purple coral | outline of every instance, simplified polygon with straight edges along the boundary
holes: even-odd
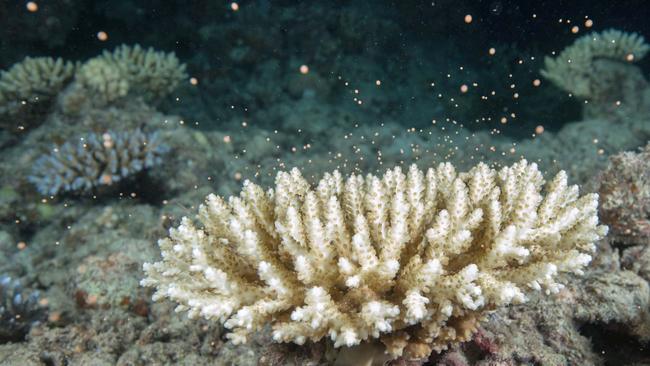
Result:
[[[108,132],[101,134],[90,134],[74,142],[67,142],[60,146],[56,146],[50,154],[43,155],[35,162],[32,174],[28,179],[42,195],[54,195],[67,191],[88,191],[96,187],[110,185],[117,182],[126,177],[161,163],[163,155],[169,151],[169,147],[163,143],[157,133],[145,133],[138,129],[130,132]]]

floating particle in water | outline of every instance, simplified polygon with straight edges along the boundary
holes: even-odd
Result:
[[[98,40],[103,42],[108,40],[108,34],[104,31],[99,31],[96,36]]]
[[[466,16],[465,14],[464,21],[465,23],[470,24],[472,22],[473,18],[471,14],[467,14]]]
[[[537,135],[541,135],[544,131],[545,130],[543,126],[542,125],[538,125],[537,127],[536,125],[535,132]]]
[[[584,24],[585,26],[585,27],[589,28],[593,26],[593,20],[589,19],[587,19]]]
[[[223,139],[224,143],[230,143],[231,141],[231,137],[228,135],[224,136]]]
[[[190,84],[193,85],[198,85],[198,79],[195,77],[191,77],[189,80]]]
[[[497,50],[493,47],[488,50],[488,54],[492,56],[495,55],[496,51]]]
[[[634,54],[630,53],[626,55],[626,61],[631,62],[633,62],[635,59]]]
[[[571,29],[571,31],[573,34],[577,34],[579,32],[579,28],[578,26],[574,26]]]
[[[499,15],[501,14],[503,10],[503,6],[501,2],[502,1],[495,1],[491,3],[490,8],[489,8],[491,13],[495,15]]]
[[[232,2],[230,5],[231,10],[236,11],[240,10],[239,9],[239,4],[236,2]]]
[[[468,86],[466,84],[462,84],[460,87],[461,94],[462,93],[466,93],[468,90]]]
[[[534,80],[533,81],[533,86],[537,87],[541,85],[541,81],[540,79],[536,79]]]
[[[301,74],[307,74],[309,72],[309,68],[308,66],[303,64],[303,65],[300,66],[299,70]]]
[[[378,86],[380,86],[382,82],[380,81],[382,80],[376,80],[375,84]]]
[[[26,3],[26,9],[30,12],[34,12],[38,11],[39,8],[37,3],[32,1],[30,1]]]
[[[112,137],[109,133],[105,133],[102,135],[103,145],[106,149],[110,149],[114,147],[114,141]]]

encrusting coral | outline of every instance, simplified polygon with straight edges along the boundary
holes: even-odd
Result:
[[[608,85],[609,74],[619,70],[607,70],[612,68],[608,61],[614,61],[620,63],[628,63],[635,62],[643,58],[650,49],[650,45],[646,44],[643,37],[635,33],[627,33],[613,29],[609,29],[599,33],[594,32],[579,38],[573,44],[562,51],[556,58],[545,57],[545,69],[541,71],[542,75],[559,87],[578,96],[588,98],[597,98]]]
[[[232,331],[227,336],[235,343],[246,342],[249,335],[270,323],[275,341],[301,344],[329,337],[335,346],[354,352],[355,346],[381,342],[391,358],[421,359],[454,343],[469,339],[483,316],[497,307],[526,301],[526,290],[541,290],[550,295],[564,286],[554,280],[559,272],[579,273],[590,262],[595,242],[604,236],[608,228],[598,225],[596,193],[579,197],[577,186],[568,186],[566,174],[562,171],[546,186],[538,167],[523,160],[497,171],[481,163],[466,173],[459,173],[447,162],[423,172],[413,165],[405,175],[398,166],[379,177],[371,175],[343,177],[337,172],[327,173],[314,188],[295,170],[277,173],[275,189],[266,190],[248,181],[239,196],[225,199],[210,194],[199,210],[200,228],[187,217],[159,243],[163,261],[145,264],[143,285],[157,288],[153,299],[169,298],[179,303],[177,311],[188,311],[190,316],[216,319]]]
[[[146,133],[138,129],[133,131],[119,132],[108,132],[101,134],[90,134],[73,142],[67,142],[60,146],[55,147],[51,153],[44,155],[37,159],[32,170],[32,175],[28,177],[29,181],[34,184],[39,192],[44,195],[54,195],[66,191],[87,191],[96,187],[110,185],[128,176],[161,163],[162,157],[170,149],[161,140],[157,133]]]

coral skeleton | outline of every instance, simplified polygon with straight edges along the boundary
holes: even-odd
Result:
[[[609,29],[599,33],[594,32],[579,38],[573,44],[562,51],[556,58],[545,57],[545,68],[540,73],[546,78],[562,89],[581,97],[590,98],[598,94],[604,83],[598,80],[604,66],[599,67],[598,62],[604,60],[616,61],[622,63],[631,63],[642,59],[650,49],[650,45],[646,44],[644,39],[641,35],[634,33],[627,33],[613,29]]]
[[[44,195],[56,195],[65,191],[88,191],[96,187],[110,185],[133,174],[160,164],[163,156],[170,149],[161,140],[157,133],[146,133],[138,129],[134,131],[120,132],[108,132],[101,134],[90,134],[79,139],[75,142],[67,142],[60,146],[56,146],[50,154],[43,155],[35,162],[32,174],[28,179],[34,184],[39,192]]]
[[[595,250],[594,242],[605,236],[607,228],[598,224],[596,194],[579,195],[577,186],[567,186],[567,175],[562,171],[546,185],[537,166],[524,160],[497,171],[482,163],[461,174],[448,162],[422,172],[413,164],[405,175],[398,166],[379,176],[353,175],[345,178],[338,172],[328,173],[313,187],[295,169],[277,174],[275,188],[267,191],[247,180],[240,195],[225,199],[211,194],[199,209],[199,227],[189,218],[183,218],[179,227],[170,229],[170,236],[159,241],[163,260],[143,265],[146,276],[141,285],[155,287],[154,300],[168,298],[178,303],[176,310],[218,321],[231,331],[227,336],[235,343],[247,342],[249,335],[271,324],[274,341],[300,343],[330,339],[334,346],[347,349],[380,342],[389,356],[418,359],[470,338],[481,318],[498,307],[526,302],[528,290],[556,293],[564,286],[555,279],[559,273],[581,274]]]

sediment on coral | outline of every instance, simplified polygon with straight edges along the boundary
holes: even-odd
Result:
[[[34,324],[44,320],[46,312],[46,308],[42,303],[39,291],[33,291],[23,288],[19,281],[3,274],[0,278],[0,342],[7,341],[14,341],[22,339],[29,330]]]
[[[109,131],[102,134],[90,134],[54,147],[51,153],[43,155],[35,161],[32,173],[27,179],[35,186],[39,193],[53,196],[64,192],[77,191],[89,191],[98,187],[111,185],[129,176],[162,163],[164,155],[169,151],[169,147],[162,142],[157,132],[146,133],[139,129],[132,131],[125,131],[117,132]]]
[[[190,316],[216,319],[232,332],[227,337],[236,343],[246,342],[250,335],[270,323],[275,341],[302,343],[329,338],[335,347],[353,348],[367,343],[380,344],[391,357],[426,358],[432,350],[441,351],[449,344],[468,340],[487,311],[503,306],[527,301],[526,291],[557,292],[564,286],[556,281],[557,273],[579,273],[590,262],[595,242],[606,234],[606,227],[597,225],[597,194],[579,195],[577,186],[569,186],[564,171],[545,185],[538,167],[523,160],[497,171],[481,163],[468,172],[459,173],[447,162],[423,172],[413,165],[406,175],[397,167],[380,176],[341,176],[337,171],[327,174],[313,187],[296,170],[278,173],[275,188],[267,191],[247,181],[238,197],[221,198],[211,194],[199,209],[200,228],[187,217],[159,243],[163,260],[143,266],[147,276],[141,284],[156,288],[154,299],[168,298],[179,303],[176,311],[188,311]]]

